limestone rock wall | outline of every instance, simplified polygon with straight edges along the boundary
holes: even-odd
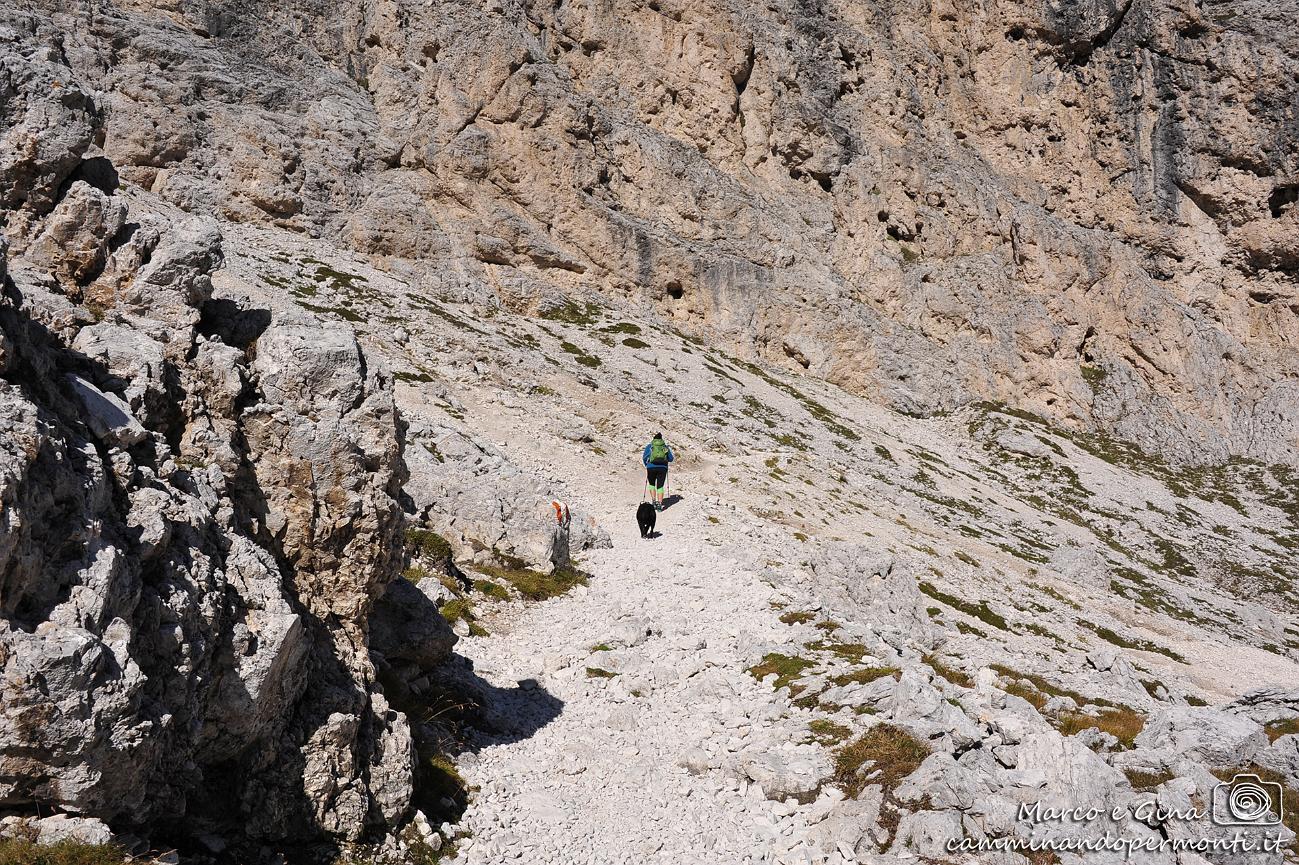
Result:
[[[948,409],[974,399],[1002,400],[1079,426],[1100,427],[1176,457],[1292,460],[1296,441],[1295,280],[1299,227],[1294,20],[1296,4],[1175,0],[1085,3],[847,2],[757,4],[738,0],[566,3],[369,0],[291,2],[260,10],[213,0],[95,3],[24,0],[5,27],[50,44],[103,95],[103,148],[124,177],[189,210],[292,227],[349,244],[421,279],[430,292],[533,310],[594,292],[650,305],[667,321],[919,413]]]
[[[81,813],[162,844],[213,836],[245,862],[264,859],[263,840],[276,848],[384,839],[408,816],[412,791],[412,738],[407,719],[384,700],[369,653],[371,621],[402,566],[403,429],[385,367],[368,363],[349,327],[286,317],[213,297],[210,275],[222,262],[222,232],[210,217],[131,211],[117,192],[117,166],[98,149],[108,135],[104,113],[56,44],[24,39],[7,29],[0,45],[0,192],[6,229],[0,247],[0,807],[10,814]],[[414,606],[401,604],[407,650],[429,664],[446,657],[454,638],[429,603]]]

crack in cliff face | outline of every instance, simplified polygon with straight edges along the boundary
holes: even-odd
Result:
[[[1080,67],[1086,66],[1096,52],[1106,47],[1122,26],[1135,0],[1122,0],[1122,4],[1112,16],[1109,24],[1093,37],[1087,40],[1083,47],[1071,53],[1067,60],[1067,64]]]

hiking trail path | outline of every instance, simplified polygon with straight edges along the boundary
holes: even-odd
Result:
[[[585,552],[580,565],[592,575],[589,585],[547,602],[513,608],[489,623],[490,636],[462,640],[457,650],[474,662],[476,673],[500,689],[542,687],[563,704],[557,716],[526,737],[507,736],[458,761],[467,783],[478,788],[460,825],[472,834],[460,842],[460,863],[745,863],[799,861],[802,831],[842,795],[827,786],[819,801],[806,805],[769,800],[760,786],[708,768],[720,756],[811,760],[821,747],[806,741],[806,725],[782,694],[748,674],[756,645],[777,645],[790,640],[777,604],[790,604],[789,595],[760,579],[766,558],[779,552],[759,537],[742,536],[742,518],[712,522],[704,510],[727,507],[699,487],[710,471],[700,466],[694,471],[673,470],[671,494],[682,496],[657,516],[658,538],[640,539],[634,518],[644,474],[627,470],[611,480],[576,477],[568,482],[574,501],[589,509],[610,533],[612,548]],[[533,719],[497,717],[497,724],[535,726]],[[841,855],[830,862],[858,861]]]

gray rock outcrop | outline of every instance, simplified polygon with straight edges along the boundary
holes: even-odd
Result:
[[[6,93],[0,190],[8,219],[0,256],[0,580],[0,800],[11,813],[63,811],[86,816],[40,820],[41,842],[69,837],[101,843],[107,826],[138,829],[161,842],[215,833],[255,860],[261,843],[327,845],[387,838],[409,814],[413,765],[411,730],[378,686],[369,653],[372,635],[383,649],[431,666],[446,658],[455,639],[430,603],[397,576],[403,561],[403,432],[386,369],[367,361],[350,329],[338,324],[288,319],[212,297],[211,273],[222,261],[222,236],[214,221],[173,212],[130,212],[120,197],[88,184],[87,149],[104,135],[103,117],[56,51],[23,43],[6,29],[0,59]],[[424,603],[390,598],[405,587]]]

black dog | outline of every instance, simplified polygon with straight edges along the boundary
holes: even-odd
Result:
[[[648,502],[642,502],[639,506],[636,513],[636,518],[642,538],[648,538],[652,536],[656,520],[656,511],[652,504]]]

